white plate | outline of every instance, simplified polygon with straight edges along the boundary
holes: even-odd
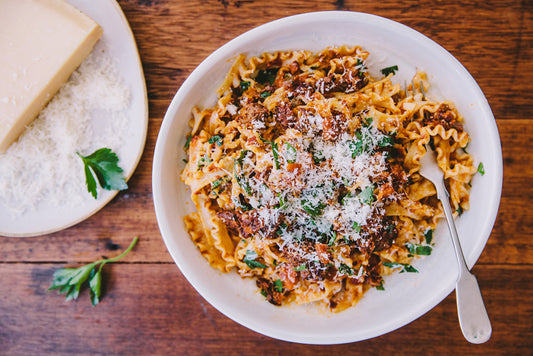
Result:
[[[131,103],[125,114],[129,117],[130,128],[127,139],[120,155],[120,165],[123,169],[125,177],[129,179],[133,173],[141,157],[145,145],[148,123],[148,107],[145,81],[140,59],[134,38],[126,18],[118,4],[113,0],[66,0],[70,3],[95,20],[104,29],[104,34],[100,40],[117,65],[117,69],[121,78],[129,88],[131,95]],[[58,231],[71,226],[84,220],[101,209],[118,193],[104,190],[99,193],[97,200],[91,199],[85,204],[78,206],[54,206],[44,201],[38,205],[36,210],[29,210],[19,217],[14,217],[7,209],[0,205],[0,236],[35,236]]]
[[[432,86],[429,94],[434,97],[451,99],[466,119],[465,129],[471,136],[470,151],[478,162],[484,162],[485,176],[475,175],[471,192],[471,210],[459,217],[457,227],[468,264],[472,267],[480,255],[490,234],[498,209],[502,184],[502,159],[499,135],[495,121],[486,99],[475,81],[467,71],[453,56],[427,37],[405,26],[387,19],[367,14],[350,12],[319,12],[286,18],[263,25],[236,38],[216,51],[200,64],[183,84],[172,101],[164,118],[156,145],[153,169],[153,192],[157,218],[164,241],[173,258],[187,279],[205,299],[221,312],[242,325],[270,337],[295,342],[315,344],[332,344],[358,341],[387,333],[416,319],[431,309],[453,291],[458,270],[450,240],[444,223],[439,224],[434,240],[436,244],[432,255],[412,263],[421,273],[398,273],[385,278],[385,292],[371,288],[356,307],[337,314],[324,314],[311,307],[276,307],[265,301],[258,291],[253,280],[243,280],[235,273],[223,274],[210,267],[189,238],[181,218],[194,208],[189,199],[189,192],[179,178],[183,165],[185,136],[190,130],[187,125],[193,105],[210,106],[216,102],[215,90],[219,86],[231,64],[230,59],[241,53],[255,55],[268,51],[291,49],[319,50],[332,45],[359,45],[370,52],[370,65],[378,69],[395,64],[399,66],[399,71],[394,80],[409,80],[417,68],[428,72]]]

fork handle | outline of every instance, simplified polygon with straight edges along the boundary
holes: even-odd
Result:
[[[456,296],[459,322],[464,336],[467,341],[477,344],[487,342],[491,336],[492,330],[490,320],[487,313],[476,277],[470,272],[466,263],[457,232],[449,200],[449,195],[442,179],[440,183],[436,185],[438,197],[442,204],[455,251],[459,268],[459,275],[456,284]]]

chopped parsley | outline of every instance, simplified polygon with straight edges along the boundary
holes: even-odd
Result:
[[[289,143],[287,142],[285,143],[286,147],[286,159],[288,163],[295,163],[297,154],[297,152],[294,146],[293,146]]]
[[[259,83],[264,85],[268,83],[268,84],[273,85],[275,81],[279,68],[268,68],[270,69],[263,70],[259,70],[255,78],[255,81]]]
[[[326,206],[324,203],[320,202],[316,205],[312,205],[307,199],[302,199],[301,204],[302,208],[309,214],[314,217],[320,216],[321,215],[323,210]]]
[[[188,134],[186,138],[186,142],[184,146],[184,149],[187,150],[189,149],[191,140],[192,140],[192,134]]]
[[[273,141],[269,141],[261,137],[260,138],[261,140],[266,143],[270,144],[272,148],[272,150],[275,166],[276,169],[280,169],[279,154],[278,147],[277,143]]]
[[[354,273],[353,269],[346,264],[345,263],[341,263],[338,269],[339,273],[345,275],[352,276]]]
[[[407,243],[406,246],[411,254],[416,255],[430,255],[432,251],[432,247],[427,245],[423,245],[417,244]]]
[[[433,237],[433,231],[432,229],[428,229],[424,234],[425,239],[426,243],[426,244],[430,245],[432,241]]]
[[[396,65],[395,65],[381,69],[381,73],[385,76],[387,76],[392,73],[394,75],[398,70],[398,66]]]
[[[219,147],[221,146],[223,142],[223,138],[221,136],[217,135],[213,136],[208,140],[209,145],[210,144],[216,143]]]
[[[299,272],[303,271],[307,269],[307,267],[305,263],[302,263],[301,265],[294,267],[294,270]]]
[[[242,91],[243,91],[247,90],[250,86],[250,82],[246,81],[241,81],[240,83],[240,87]]]
[[[212,161],[211,157],[209,157],[206,152],[199,160],[198,165],[198,170],[199,170],[205,166],[212,162]]]
[[[374,185],[370,185],[366,187],[365,187],[357,196],[361,203],[370,205],[375,199],[374,195],[374,191],[375,189]]]
[[[211,183],[211,189],[215,189],[224,183],[225,183],[225,177],[222,177],[212,182]]]
[[[281,280],[280,279],[276,279],[278,280],[274,281],[274,289],[279,292],[283,292],[283,284]]]
[[[480,162],[478,166],[477,171],[481,175],[483,176],[485,173],[484,166],[482,162]]]
[[[383,265],[387,267],[395,269],[397,268],[401,268],[400,273],[408,272],[413,273],[418,273],[418,270],[417,270],[412,266],[409,264],[405,264],[393,262],[383,262]]]
[[[256,260],[258,257],[258,253],[252,250],[247,250],[245,256],[243,260],[243,262],[247,264],[248,267],[252,269],[257,268],[266,268],[268,267],[264,264],[257,261]]]
[[[460,216],[462,215],[464,211],[461,205],[459,205],[457,209],[456,210],[456,211],[459,217]]]
[[[373,119],[372,117],[368,117],[363,120],[362,124],[364,127],[368,127],[373,123]]]

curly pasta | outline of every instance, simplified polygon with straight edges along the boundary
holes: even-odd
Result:
[[[452,103],[432,101],[425,94],[429,86],[425,73],[418,73],[407,89],[391,82],[392,73],[378,79],[369,76],[365,62],[369,53],[358,47],[327,48],[317,54],[307,51],[290,51],[267,53],[247,59],[242,55],[237,58],[217,93],[219,99],[215,107],[204,109],[194,109],[188,146],[188,162],[180,178],[189,186],[197,212],[185,217],[186,226],[194,243],[212,266],[226,272],[235,270],[243,277],[254,278],[258,287],[269,302],[278,305],[289,303],[323,303],[333,311],[340,311],[355,305],[369,287],[383,288],[383,276],[395,270],[417,272],[409,263],[419,255],[428,255],[431,251],[430,235],[443,215],[434,186],[419,174],[420,160],[428,143],[435,148],[439,165],[444,172],[453,205],[458,212],[468,208],[470,180],[475,172],[473,157],[464,151],[469,139],[463,128],[462,119]]]

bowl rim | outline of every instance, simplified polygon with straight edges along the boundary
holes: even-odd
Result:
[[[424,46],[429,46],[451,63],[456,71],[472,84],[473,93],[483,114],[488,118],[490,136],[489,140],[495,144],[494,148],[497,152],[494,163],[494,185],[497,190],[492,197],[490,208],[487,212],[484,228],[480,233],[481,238],[469,255],[465,256],[471,268],[480,256],[493,228],[498,212],[503,182],[503,163],[499,133],[494,117],[487,100],[478,84],[468,71],[454,56],[433,40],[419,32],[394,20],[367,13],[347,11],[322,11],[299,14],[282,18],[264,24],[247,31],[226,43],[213,52],[198,65],[178,89],[169,106],[163,120],[158,136],[154,152],[152,183],[154,206],[159,227],[165,244],[174,261],[188,281],[204,299],[229,318],[250,329],[267,336],[286,341],[310,344],[338,344],[359,341],[385,334],[410,323],[432,309],[455,289],[454,282],[425,302],[408,317],[390,322],[379,330],[372,330],[355,338],[349,334],[344,334],[332,339],[311,339],[300,334],[288,335],[273,328],[267,328],[250,320],[243,313],[237,313],[229,307],[219,302],[191,278],[190,267],[180,261],[166,218],[162,200],[165,195],[162,189],[162,178],[160,174],[163,167],[164,146],[168,139],[171,124],[177,118],[176,114],[184,99],[185,95],[205,73],[210,68],[222,58],[229,59],[235,56],[234,48],[240,48],[254,37],[284,27],[318,21],[344,20],[355,21],[368,21],[403,32],[414,41],[422,42]]]

